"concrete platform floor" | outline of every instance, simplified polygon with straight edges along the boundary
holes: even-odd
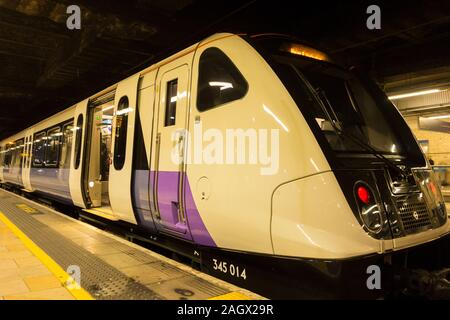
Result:
[[[0,299],[56,299],[60,300],[79,299],[104,299],[108,300],[127,299],[143,300],[148,299],[193,300],[216,299],[230,300],[263,299],[263,297],[210,276],[116,236],[57,212],[49,208],[0,189]],[[68,275],[70,266],[79,266],[81,271],[81,287],[73,286],[73,279]]]
[[[26,300],[30,299],[35,300],[47,300],[51,299],[64,300],[73,300],[74,296],[64,287],[60,281],[22,242],[4,223],[0,221],[0,300]]]

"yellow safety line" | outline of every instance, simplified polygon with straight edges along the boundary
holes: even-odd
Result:
[[[75,283],[74,279],[67,274],[59,265],[27,236],[15,225],[0,211],[0,219],[23,243],[55,276],[70,293],[78,300],[94,300],[92,296],[86,291],[82,288],[77,288],[76,286],[66,285],[69,284],[73,284]]]
[[[241,293],[237,292],[231,292],[226,294],[218,296],[208,299],[209,300],[251,300],[249,297]]]

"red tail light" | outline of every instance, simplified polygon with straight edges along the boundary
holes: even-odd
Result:
[[[370,191],[364,186],[359,186],[357,189],[357,193],[359,200],[363,203],[367,205],[370,202],[371,198]]]
[[[361,221],[368,230],[373,233],[379,233],[383,228],[383,220],[382,216],[381,207],[372,188],[365,181],[359,181],[355,183],[354,191],[355,199],[357,203],[359,211],[359,215],[361,219]]]

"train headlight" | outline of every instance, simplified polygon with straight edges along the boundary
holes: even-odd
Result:
[[[355,185],[354,191],[357,204],[358,204],[359,212],[360,217],[364,225],[369,231],[374,233],[378,233],[382,230],[383,226],[383,220],[380,206],[376,200],[374,193],[371,187],[366,183],[362,181],[358,181]]]

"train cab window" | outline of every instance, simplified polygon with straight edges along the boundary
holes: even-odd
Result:
[[[58,165],[60,145],[62,133],[61,134],[61,130],[60,127],[49,130],[47,134],[45,146],[45,165],[49,167],[55,167]]]
[[[176,108],[178,96],[177,89],[178,79],[176,79],[168,82],[167,81],[166,98],[165,119],[165,127],[175,125],[176,119]]]
[[[199,111],[205,111],[215,107],[244,97],[248,90],[248,84],[240,72],[230,59],[218,48],[209,48],[204,51],[200,57],[199,66],[198,91],[197,100],[197,107]]]
[[[73,121],[72,123],[66,124],[63,128],[63,133],[61,145],[60,154],[59,168],[64,169],[69,169],[70,167],[70,163],[71,155],[73,140],[73,131],[74,133],[73,125]]]
[[[75,143],[74,162],[74,168],[77,169],[79,168],[81,156],[81,148],[83,129],[83,116],[84,115],[80,114],[77,119],[77,121],[76,128],[74,128],[76,133]]]
[[[33,144],[33,167],[39,167],[43,166],[44,162],[45,150],[46,132],[41,132],[43,133],[36,134],[35,137]]]
[[[115,127],[115,132],[114,155],[114,167],[116,170],[120,170],[124,167],[126,152],[127,133],[128,121],[128,114],[130,111],[129,105],[129,101],[127,96],[123,96],[119,101],[116,114]]]

